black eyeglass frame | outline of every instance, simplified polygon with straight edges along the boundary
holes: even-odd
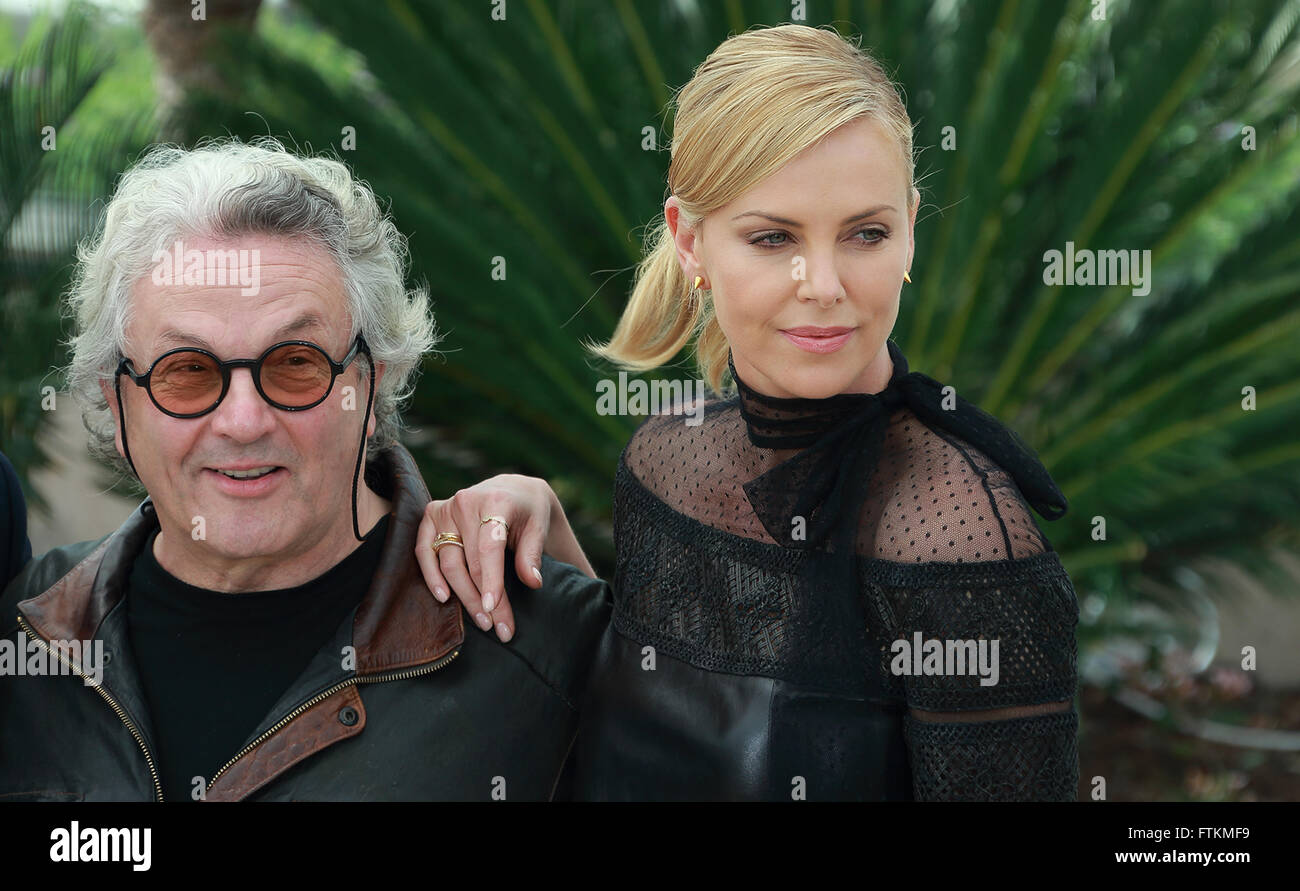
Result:
[[[365,353],[373,372],[373,359],[363,336],[359,335],[343,362],[335,362],[319,344],[301,340],[282,341],[271,346],[256,359],[235,359],[223,361],[209,351],[195,347],[180,347],[168,351],[157,357],[146,372],[139,374],[133,371],[131,360],[124,356],[116,368],[115,379],[124,374],[138,386],[145,389],[154,405],[166,415],[180,419],[190,419],[203,416],[215,410],[227,395],[231,379],[231,370],[240,367],[249,368],[259,395],[274,408],[285,411],[306,411],[326,401],[332,391],[335,380],[349,367],[359,353]],[[166,357],[181,352],[196,352],[211,358],[217,365],[222,377],[222,389],[214,403],[203,411],[185,414],[174,412],[162,406],[152,392],[151,375],[159,363]],[[317,400],[305,406],[290,406],[279,403],[270,398],[262,388],[261,367],[269,355],[278,349],[289,345],[311,347],[323,355],[331,370],[331,379],[324,394]]]

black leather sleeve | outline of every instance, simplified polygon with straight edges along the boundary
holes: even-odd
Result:
[[[516,635],[507,645],[515,654],[526,661],[575,711],[585,692],[600,639],[609,623],[612,607],[612,592],[607,581],[588,577],[574,566],[543,555],[541,569],[544,585],[539,589],[529,589],[515,576],[513,552],[506,552],[506,591],[516,619]]]

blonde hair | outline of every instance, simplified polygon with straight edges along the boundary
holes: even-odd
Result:
[[[669,191],[680,201],[682,224],[693,226],[710,213],[730,203],[840,126],[865,116],[877,122],[898,142],[907,175],[908,207],[912,210],[914,166],[912,124],[898,90],[879,63],[867,52],[832,30],[788,24],[751,30],[728,38],[704,60],[675,98],[676,111],[668,177]],[[644,372],[667,363],[694,338],[698,370],[716,393],[722,393],[729,347],[707,296],[692,287],[678,263],[672,231],[661,214],[647,231],[643,257],[637,269],[631,296],[609,343],[587,345],[593,353],[626,368]]]

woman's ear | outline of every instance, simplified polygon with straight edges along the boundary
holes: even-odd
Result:
[[[676,196],[670,196],[664,204],[665,221],[674,239],[677,257],[684,275],[689,282],[693,282],[695,277],[704,275],[704,269],[696,253],[697,243],[698,227],[690,225],[681,214],[680,202]],[[707,283],[701,286],[707,288]]]
[[[914,232],[916,219],[919,208],[920,200],[919,191],[913,186],[911,208],[909,213],[908,252],[906,267],[907,271],[912,268],[915,248],[915,237]]]

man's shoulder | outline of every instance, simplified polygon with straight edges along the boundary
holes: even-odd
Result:
[[[501,644],[523,660],[575,709],[585,687],[597,647],[609,623],[612,612],[612,592],[608,583],[601,579],[588,577],[574,566],[543,555],[541,569],[544,584],[538,589],[529,589],[514,575],[512,554],[507,553],[506,590],[516,621],[516,634],[508,643]]]
[[[53,548],[38,557],[31,559],[11,581],[0,597],[0,623],[7,629],[16,622],[16,605],[47,590],[91,555],[110,537],[111,533],[98,539],[80,542]]]

